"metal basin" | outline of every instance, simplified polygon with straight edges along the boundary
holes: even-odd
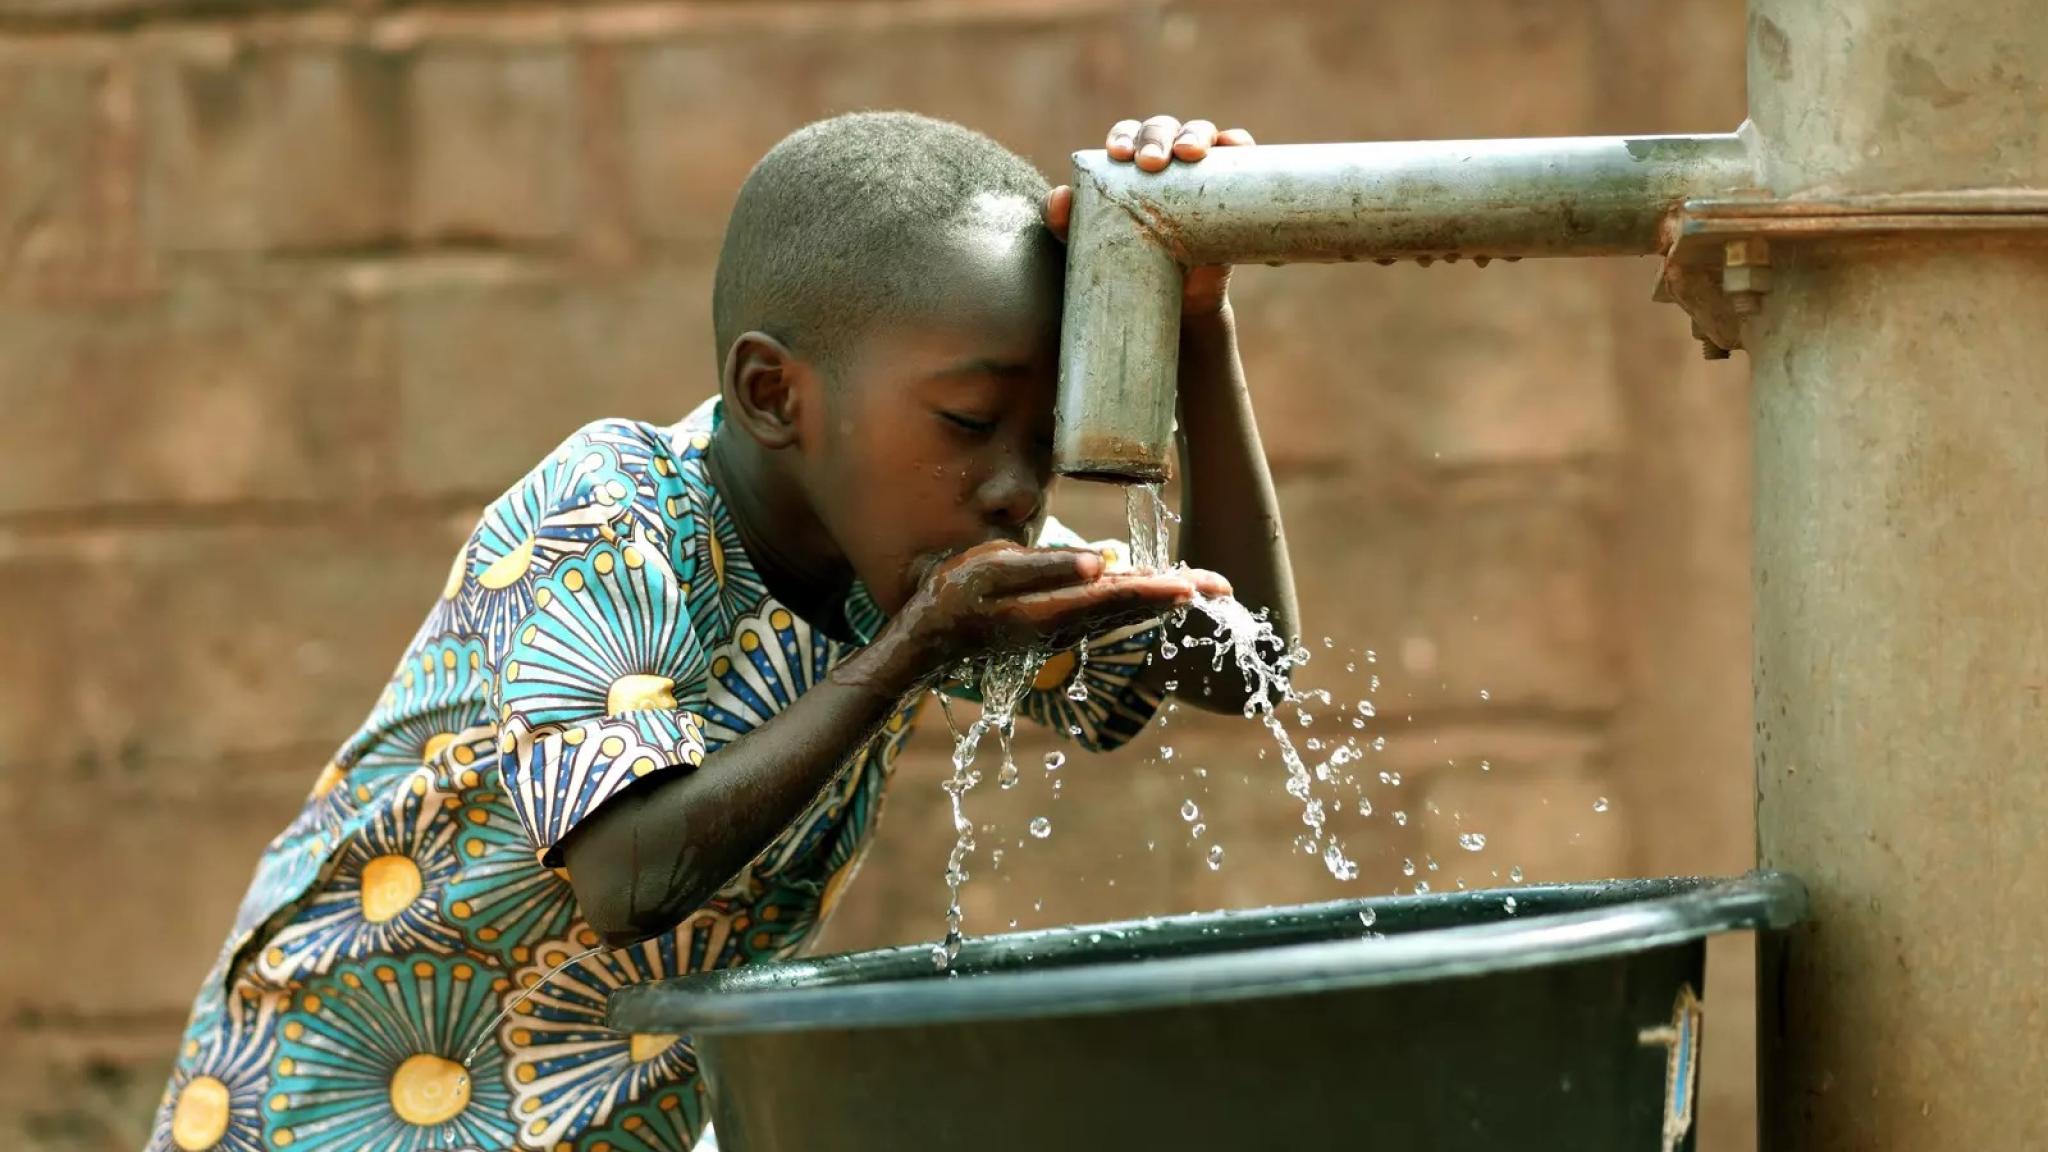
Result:
[[[724,1152],[895,1152],[906,1147],[1006,1152],[1088,1149],[1450,1149],[1665,1150],[1690,1148],[1706,937],[1725,931],[1785,928],[1805,915],[1805,890],[1794,878],[1765,872],[1735,879],[1630,881],[1394,897],[1055,929],[969,940],[949,975],[935,971],[928,945],[756,966],[629,988],[613,997],[610,1020],[618,1030],[692,1034],[710,1086],[713,1116]]]

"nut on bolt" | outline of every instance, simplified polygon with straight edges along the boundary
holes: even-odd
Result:
[[[1768,242],[1759,238],[1747,238],[1728,241],[1724,247],[1724,263],[1722,275],[1722,289],[1734,313],[1743,316],[1754,315],[1760,310],[1762,295],[1771,289],[1770,256]]]

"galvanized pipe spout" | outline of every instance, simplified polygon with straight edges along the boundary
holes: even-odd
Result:
[[[1063,474],[1128,483],[1161,481],[1171,472],[1181,291],[1184,268],[1225,263],[1644,255],[1668,248],[1667,222],[1686,199],[1739,192],[1757,183],[1745,137],[1731,133],[1701,136],[1599,137],[1273,146],[1220,150],[1201,163],[1148,175],[1097,150],[1076,154],[1054,465]]]

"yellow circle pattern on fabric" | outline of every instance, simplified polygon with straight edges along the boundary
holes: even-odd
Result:
[[[423,1127],[439,1125],[457,1117],[468,1107],[471,1093],[469,1077],[461,1064],[433,1054],[421,1053],[410,1057],[400,1064],[390,1081],[389,1092],[393,1110],[407,1123]]]
[[[360,888],[363,918],[370,923],[387,923],[409,907],[423,892],[423,878],[417,864],[411,858],[401,855],[383,855],[370,860],[362,869]]]
[[[477,584],[486,589],[498,590],[510,587],[524,577],[530,567],[537,541],[537,537],[529,536],[511,551],[488,566],[476,577]]]
[[[171,1130],[173,1143],[183,1152],[203,1152],[214,1147],[226,1134],[230,1118],[230,1093],[226,1085],[219,1079],[209,1076],[198,1076],[191,1080],[180,1093],[173,1115]]]

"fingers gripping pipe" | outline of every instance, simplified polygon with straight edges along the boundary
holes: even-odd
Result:
[[[1603,137],[1278,146],[1218,150],[1202,162],[1148,175],[1099,151],[1077,152],[1062,342],[1055,465],[1063,474],[1128,483],[1161,481],[1171,472],[1183,268],[1210,264],[1656,254],[1668,248],[1665,223],[1685,199],[1740,191],[1756,182],[1744,137],[1733,133],[1707,136]]]

